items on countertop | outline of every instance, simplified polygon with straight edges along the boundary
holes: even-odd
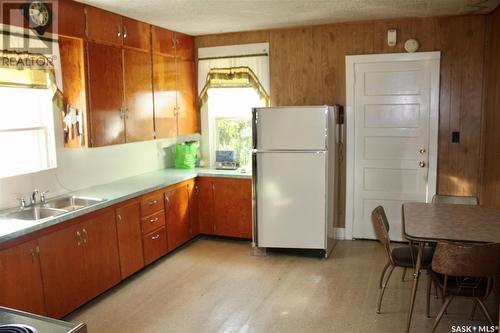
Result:
[[[190,141],[175,145],[174,152],[175,168],[180,169],[191,169],[195,168],[198,155],[199,145],[199,141]]]

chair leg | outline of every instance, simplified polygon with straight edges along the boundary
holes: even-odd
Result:
[[[426,314],[427,318],[430,318],[430,301],[431,295],[432,281],[433,283],[432,277],[429,273],[428,275],[427,291],[426,306]]]
[[[475,299],[473,306],[470,318],[471,321],[474,321],[474,318],[476,310],[478,303],[477,299],[476,301]]]
[[[481,299],[477,298],[476,297],[476,301],[479,305],[490,324],[493,324],[493,320],[490,313],[489,312],[484,303]]]
[[[453,296],[451,296],[447,298],[437,316],[432,328],[431,332],[433,333],[435,332],[440,321],[445,313],[447,308],[451,302],[453,298]]]
[[[435,299],[436,299],[440,298],[438,296],[438,287],[436,283],[434,283],[435,293]]]
[[[380,277],[379,282],[379,289],[383,288],[382,287],[383,280],[386,272],[389,266],[391,265],[390,262],[388,262],[383,269],[383,270]]]
[[[403,269],[402,275],[401,282],[405,282],[405,278],[407,269],[405,266]]]
[[[383,296],[387,285],[395,266],[391,265],[390,264],[389,272],[388,270],[387,276],[383,282],[382,287],[380,290],[378,298],[377,307],[377,313],[380,314],[381,305]]]

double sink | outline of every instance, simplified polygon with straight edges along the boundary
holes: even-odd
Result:
[[[43,204],[30,206],[1,215],[0,218],[13,219],[29,221],[36,221],[51,218],[65,213],[94,205],[104,201],[106,199],[72,196],[66,196],[51,200]]]

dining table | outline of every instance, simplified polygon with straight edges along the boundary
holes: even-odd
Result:
[[[475,205],[438,204],[430,203],[409,202],[404,204],[402,210],[402,228],[403,236],[412,243],[418,246],[418,254],[416,259],[410,301],[407,317],[406,333],[410,331],[412,317],[421,269],[422,258],[424,247],[426,243],[436,243],[442,241],[484,243],[500,243],[500,209]]]

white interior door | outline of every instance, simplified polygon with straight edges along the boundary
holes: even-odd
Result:
[[[390,237],[394,240],[402,240],[401,219],[402,203],[410,201],[425,202],[431,198],[435,191],[437,124],[437,100],[439,92],[439,53],[431,53],[430,59],[407,59],[408,55],[391,55],[392,59],[383,59],[377,62],[372,56],[353,62],[350,69],[353,81],[349,120],[353,123],[348,136],[353,139],[347,142],[350,157],[346,168],[351,171],[352,182],[347,194],[351,196],[352,238],[375,238],[371,221],[371,211],[380,204],[384,207],[390,224]]]
[[[257,247],[326,249],[326,187],[327,181],[326,174],[327,152],[270,152],[257,154]]]

